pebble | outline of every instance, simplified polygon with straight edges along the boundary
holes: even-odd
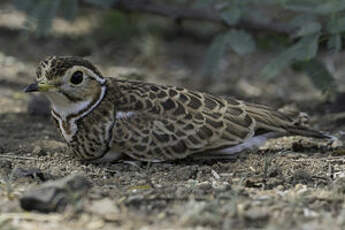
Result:
[[[87,206],[87,210],[100,216],[104,218],[109,221],[115,221],[117,220],[119,215],[120,215],[120,211],[119,209],[114,202],[114,201],[108,198],[102,198],[104,199],[94,201],[89,205]]]
[[[210,182],[206,181],[199,183],[196,185],[197,188],[205,191],[206,190],[208,190],[212,188],[212,184]]]
[[[283,191],[284,190],[284,186],[283,185],[279,185],[275,188],[279,191]]]
[[[270,219],[269,218],[269,213],[268,211],[261,208],[253,208],[245,212],[245,218],[253,221],[266,220]]]
[[[17,167],[19,168],[15,168],[12,172],[12,177],[16,179],[23,178],[27,178],[38,179],[41,181],[45,181],[52,177],[52,176],[47,173],[42,172],[39,168],[23,168]]]
[[[5,174],[10,174],[10,173],[13,167],[12,164],[13,163],[9,160],[0,160],[0,172],[1,172]]]
[[[229,183],[228,182],[225,182],[221,183],[213,183],[212,186],[215,190],[215,191],[220,192],[224,192],[232,189],[231,188],[231,187]]]
[[[44,183],[33,189],[25,192],[23,196],[20,199],[20,204],[23,209],[29,211],[33,211],[33,210],[45,213],[60,211],[63,211],[67,204],[76,204],[83,196],[89,189],[91,187],[91,183],[84,177],[80,175],[71,175],[61,179],[53,181],[49,181]]]
[[[337,148],[343,146],[343,144],[341,140],[337,139],[336,139],[332,142],[331,147],[333,148]]]
[[[40,146],[36,145],[33,150],[32,153],[35,155],[39,155],[41,153],[42,149]]]

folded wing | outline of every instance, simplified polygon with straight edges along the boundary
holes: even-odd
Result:
[[[283,114],[267,107],[249,104],[230,98],[217,97],[207,94],[176,87],[169,87],[140,82],[132,82],[115,80],[121,95],[116,104],[118,114],[125,114],[118,117],[114,130],[114,148],[119,151],[139,160],[166,160],[183,158],[191,154],[216,149],[220,149],[236,145],[255,135],[257,131],[264,132],[275,131],[288,133],[290,128],[296,128],[291,119]]]

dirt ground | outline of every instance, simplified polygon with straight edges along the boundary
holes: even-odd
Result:
[[[325,103],[325,97],[312,86],[308,78],[288,70],[283,72],[281,77],[270,81],[258,78],[259,69],[273,56],[259,51],[245,58],[241,58],[232,53],[227,54],[218,77],[205,86],[200,79],[199,71],[208,43],[195,41],[187,37],[168,39],[148,35],[125,42],[97,37],[100,31],[91,32],[98,19],[80,18],[72,25],[60,20],[54,21],[54,34],[47,38],[37,38],[22,30],[25,16],[15,10],[7,3],[0,6],[0,200],[0,229],[29,229],[190,229],[345,229],[345,161],[343,148],[333,148],[323,141],[296,137],[286,137],[270,141],[261,150],[242,153],[232,160],[227,161],[186,159],[174,162],[130,164],[121,162],[110,164],[96,164],[80,162],[66,154],[64,144],[48,115],[39,109],[36,116],[28,112],[37,101],[23,93],[23,87],[32,81],[38,61],[48,55],[75,55],[88,56],[107,75],[127,75],[145,80],[205,90],[220,95],[230,95],[279,107],[293,104],[310,114],[313,126],[341,138],[345,125],[342,113],[335,108],[341,107],[341,102]],[[92,183],[92,189],[76,204],[71,204],[62,212],[45,214],[25,211],[20,207],[19,200],[25,191],[32,189],[48,180],[58,179],[71,174],[82,174]],[[339,54],[333,61],[335,68],[334,73],[339,84],[343,83],[343,54]]]

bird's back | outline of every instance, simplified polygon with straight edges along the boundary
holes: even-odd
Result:
[[[212,150],[225,148],[237,145],[256,135],[273,131],[288,135],[293,134],[320,137],[324,137],[321,133],[300,125],[284,114],[265,106],[252,104],[231,98],[218,97],[208,94],[171,86],[163,86],[144,82],[110,79],[116,87],[112,89],[121,95],[115,102],[117,117],[113,133],[113,150],[130,156],[136,159],[149,161],[179,159],[194,153],[203,152]]]

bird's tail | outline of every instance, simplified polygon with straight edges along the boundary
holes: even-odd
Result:
[[[325,134],[320,131],[310,128],[309,123],[309,118],[307,114],[287,107],[282,108],[278,110],[273,110],[272,108],[265,106],[247,103],[245,103],[247,113],[256,120],[257,126],[256,133],[263,133],[271,131],[275,131],[283,133],[287,135],[296,135],[317,138],[333,138],[330,136]]]

